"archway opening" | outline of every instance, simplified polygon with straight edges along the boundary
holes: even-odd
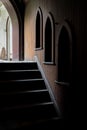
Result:
[[[71,64],[70,60],[71,62],[71,58],[70,43],[69,33],[66,28],[66,27],[63,26],[60,33],[59,37],[58,50],[58,82],[65,83],[70,83],[70,77],[71,75],[70,74]]]
[[[7,13],[2,12],[2,15],[4,19],[6,18],[4,33],[5,33],[5,42],[6,43],[2,43],[3,46],[5,44],[6,46],[4,49],[6,53],[5,55],[6,55],[4,59],[5,60],[19,60],[19,24],[17,15],[10,1],[8,0],[0,0],[0,5],[3,6],[5,10],[6,10],[8,15],[4,16],[5,14]],[[1,10],[1,8],[3,7],[0,7],[0,12]],[[1,41],[1,37],[0,39]],[[1,26],[2,28],[2,25]]]
[[[12,55],[13,52],[12,51],[12,24],[11,19],[5,7],[2,3],[1,1],[0,4],[0,60],[12,60],[13,55],[12,57],[13,53]]]

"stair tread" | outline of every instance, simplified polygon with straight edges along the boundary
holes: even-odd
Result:
[[[12,80],[16,80],[29,79],[38,79],[42,78],[41,74],[39,70],[37,70],[33,71],[35,70],[31,71],[33,70],[26,71],[28,70],[24,71],[20,70],[22,71],[17,71],[13,70],[15,71],[10,71],[6,72],[8,71],[0,72],[1,76],[2,75],[0,79],[1,81],[5,81],[8,80],[6,81]]]
[[[41,129],[43,130],[45,128],[49,128],[53,129],[51,128],[55,129],[56,128],[57,129],[58,127],[58,130],[63,130],[59,128],[63,128],[62,125],[63,125],[62,120],[63,122],[62,118],[58,117],[53,117],[51,118],[42,119],[38,120],[40,119],[36,120],[33,120],[33,123],[32,120],[28,121],[16,121],[18,122],[10,120],[8,121],[8,127],[7,125],[6,130],[7,128],[13,130],[18,130],[22,129],[23,130],[27,130],[31,129],[31,130],[39,128],[38,130],[42,130]],[[4,127],[2,128],[5,128],[5,123],[7,124],[5,121],[4,123]]]
[[[13,61],[15,62],[0,62],[0,68],[1,72],[3,70],[10,70],[14,69],[15,70],[26,69],[26,70],[38,68],[37,63],[35,62],[23,62],[19,61],[21,62],[17,62]]]
[[[33,90],[46,89],[45,83],[43,79],[34,79],[32,83],[32,80],[17,80],[5,81],[7,82],[1,81],[0,84],[0,91],[1,93],[6,92],[11,92],[22,91]]]
[[[0,96],[3,95],[11,95],[24,94],[37,93],[44,92],[48,92],[48,90],[46,89],[40,89],[38,90],[31,90],[29,91],[30,90],[26,91],[13,92],[7,92],[9,93],[4,92],[2,93],[1,91]]]
[[[1,80],[0,83],[7,82],[5,83],[12,82],[20,82],[33,81],[45,81],[41,78],[37,79],[36,78],[34,79],[25,79],[13,80],[3,80],[5,81]]]
[[[37,69],[33,69],[31,70],[3,70],[1,71],[0,69],[0,73],[6,73],[15,72],[13,73],[20,72],[28,72],[32,71],[30,72],[36,71],[40,71]]]
[[[32,107],[28,106],[24,108],[19,107],[21,108],[15,108],[7,109],[3,110],[3,108],[0,112],[0,120],[5,120],[3,119],[8,120],[17,120],[15,121],[19,120],[23,121],[26,120],[30,120],[34,121],[32,120],[44,119],[52,117],[58,116],[56,111],[55,110],[53,103],[49,103],[51,104],[45,104],[39,105]]]
[[[25,63],[30,63],[28,64],[33,63],[38,63],[36,61],[32,60],[26,61],[28,60],[18,61],[7,61],[9,60],[5,61],[7,60],[2,60],[1,62],[0,60],[0,64],[4,64],[3,63],[7,64],[18,63],[16,64]]]
[[[36,90],[30,91],[16,92],[11,92],[13,93],[9,92],[1,93],[0,96],[0,102],[1,108],[15,106],[19,105],[23,105],[30,104],[30,105],[36,103],[42,103],[51,101],[51,99],[49,95],[49,93],[47,89],[43,89],[45,90]]]
[[[48,105],[52,105],[53,103],[51,100],[50,102],[38,103],[30,104],[22,105],[11,107],[6,107],[2,109],[0,109],[0,111],[6,111],[11,110],[22,109],[26,108],[24,109],[29,108],[40,106]]]
[[[19,125],[17,122],[16,126],[17,124],[17,128],[22,128],[25,127],[23,128],[33,126],[35,127],[37,125],[42,125],[42,127],[43,129],[43,125],[46,123],[47,124],[50,122],[51,123],[55,121],[59,121],[60,123],[61,118],[59,117],[51,117],[53,118],[49,118],[37,120],[32,122],[33,121],[30,121],[26,122],[28,121],[23,122],[19,122]]]

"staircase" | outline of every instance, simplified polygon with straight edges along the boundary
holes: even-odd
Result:
[[[17,130],[21,129],[25,130],[30,129],[36,129],[55,128],[61,129],[61,120],[59,116],[58,112],[53,101],[52,100],[51,96],[50,96],[48,88],[46,86],[41,74],[40,70],[39,70],[36,62],[9,62],[3,63],[4,62],[0,63],[0,130]]]

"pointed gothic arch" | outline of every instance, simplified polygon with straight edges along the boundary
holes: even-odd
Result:
[[[7,60],[12,60],[12,54],[13,56],[12,51],[12,26],[10,17],[8,15],[6,23],[6,56]]]
[[[35,50],[38,50],[43,48],[43,16],[41,8],[40,7],[37,9],[36,18],[36,25],[35,29],[36,29],[35,33],[36,39]]]
[[[4,5],[8,12],[12,22],[12,37],[13,51],[13,60],[19,60],[19,21],[15,10],[13,6],[9,0],[0,0]]]
[[[55,37],[54,39],[55,34],[55,30],[54,26],[55,24],[54,23],[54,19],[52,14],[50,13],[49,13],[46,20],[45,29],[45,35],[44,33],[45,37],[45,44],[44,57],[45,62],[43,63],[50,64],[54,64],[55,61],[54,57],[55,59],[55,53],[54,55],[55,51],[54,48],[55,50]]]
[[[71,80],[72,76],[72,40],[73,42],[72,36],[72,32],[70,27],[68,23],[69,22],[63,21],[65,22],[61,24],[58,37],[58,56],[57,63],[58,65],[57,78],[58,83],[62,85],[70,85]]]

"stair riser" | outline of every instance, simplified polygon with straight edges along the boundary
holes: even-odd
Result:
[[[7,92],[15,92],[22,91],[26,91],[29,90],[27,91],[32,90],[37,90],[41,89],[39,90],[44,89],[46,88],[45,84],[43,80],[35,80],[33,81],[15,81],[11,82],[13,81],[5,82],[0,82],[0,93]]]
[[[20,106],[18,107],[22,106],[21,107],[25,105],[29,105],[33,104],[40,103],[50,102],[51,100],[49,96],[49,94],[46,90],[46,92],[40,92],[32,93],[34,92],[30,93],[26,93],[22,94],[24,93],[19,94],[18,92],[18,94],[4,95],[0,95],[0,104],[1,108],[0,106],[1,110],[3,108],[9,107],[13,107]]]
[[[21,120],[21,121],[24,120],[31,120],[44,119],[54,117],[56,116],[56,114],[53,104],[48,104],[50,105],[45,105],[34,107],[22,109],[15,109],[4,111],[3,110],[0,114],[0,119],[3,119],[8,120],[6,119],[11,120],[18,120],[16,121]]]
[[[38,68],[36,63],[0,63],[0,69],[1,71],[6,70],[26,70],[37,69]]]
[[[0,76],[0,80],[11,80],[24,79],[36,79],[34,78],[38,79],[41,78],[41,73],[38,71],[24,71],[26,72],[23,71],[19,72],[21,71],[17,72],[0,72],[1,78]]]

